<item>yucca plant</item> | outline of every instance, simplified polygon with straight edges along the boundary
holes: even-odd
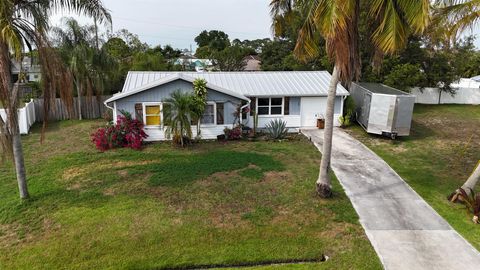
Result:
[[[272,120],[266,125],[266,129],[269,135],[272,139],[277,139],[275,140],[283,139],[287,136],[288,129],[286,126],[286,122],[279,119],[274,119],[276,120]]]
[[[452,195],[449,199],[450,201],[455,202],[459,202],[463,203],[466,207],[467,211],[473,215],[472,221],[477,224],[479,224],[480,223],[479,219],[480,209],[480,194],[476,194],[474,190],[470,189],[470,191],[468,194],[463,188],[459,188],[456,193],[452,194]]]

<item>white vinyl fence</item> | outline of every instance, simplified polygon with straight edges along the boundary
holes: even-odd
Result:
[[[416,95],[416,103],[423,104],[461,104],[480,105],[480,88],[458,88],[456,92],[453,96],[449,93],[445,92],[441,92],[438,88],[424,88],[422,92],[419,88],[413,88],[411,94]]]
[[[31,102],[24,104],[26,105],[22,108],[18,109],[18,121],[21,135],[22,134],[28,134],[30,128],[36,120],[35,108],[33,100],[29,101]],[[5,109],[0,109],[0,115],[2,119],[6,120],[6,113]]]

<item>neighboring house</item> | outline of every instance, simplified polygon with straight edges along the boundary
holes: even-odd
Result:
[[[244,58],[245,65],[244,70],[245,71],[261,71],[261,61],[259,56],[255,55],[249,55]]]
[[[174,65],[180,65],[188,69],[194,70],[198,72],[202,72],[204,71],[213,69],[213,61],[210,59],[199,59],[194,57],[184,56],[175,60]]]
[[[451,84],[451,87],[454,88],[480,88],[480,75],[470,78],[462,78],[455,82]]]
[[[165,140],[162,109],[164,100],[170,97],[171,93],[178,89],[187,92],[193,92],[193,81],[197,78],[204,78],[207,82],[207,108],[201,125],[202,139],[212,139],[223,133],[225,127],[233,128],[235,119],[234,114],[240,107],[245,108],[250,107],[251,111],[243,116],[241,121],[245,125],[253,127],[253,111],[258,112],[258,128],[264,128],[272,119],[280,119],[286,122],[288,128],[295,129],[310,127],[315,127],[318,118],[322,118],[325,113],[328,87],[331,76],[327,71],[293,72],[283,72],[129,72],[122,92],[116,94],[105,102],[106,106],[112,109],[114,118],[123,110],[128,112],[145,123],[145,129],[150,141]],[[338,118],[342,115],[344,99],[348,96],[347,90],[338,84],[335,102],[335,125],[339,125]]]
[[[24,57],[21,63],[17,61],[13,60],[11,62],[11,69],[12,77],[13,75],[12,81],[17,81],[19,75],[22,70],[25,75],[28,82],[36,82],[40,81],[41,77],[41,70],[40,65],[39,65],[33,61],[32,61],[30,57]]]

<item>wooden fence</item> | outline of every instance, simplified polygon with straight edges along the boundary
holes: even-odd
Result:
[[[104,113],[109,109],[104,105],[104,101],[112,96],[101,96],[100,98],[94,97],[81,97],[81,110],[83,119],[94,119],[103,117]],[[74,98],[74,103],[73,114],[68,111],[64,103],[58,98],[54,101],[55,105],[50,108],[48,115],[48,120],[53,121],[73,119],[79,119],[78,114],[78,98]],[[39,123],[44,120],[44,114],[43,99],[34,99],[35,111],[36,119]]]

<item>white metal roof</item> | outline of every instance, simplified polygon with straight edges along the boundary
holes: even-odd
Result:
[[[263,72],[144,72],[132,71],[128,73],[122,92],[122,94],[133,91],[137,91],[158,81],[160,82],[167,77],[172,77],[179,76],[179,74],[194,78],[204,78],[208,83],[248,97],[261,96],[327,96],[328,92],[328,87],[331,76],[327,71],[285,71]],[[348,91],[339,84],[337,88],[337,96],[343,96],[348,95]]]

